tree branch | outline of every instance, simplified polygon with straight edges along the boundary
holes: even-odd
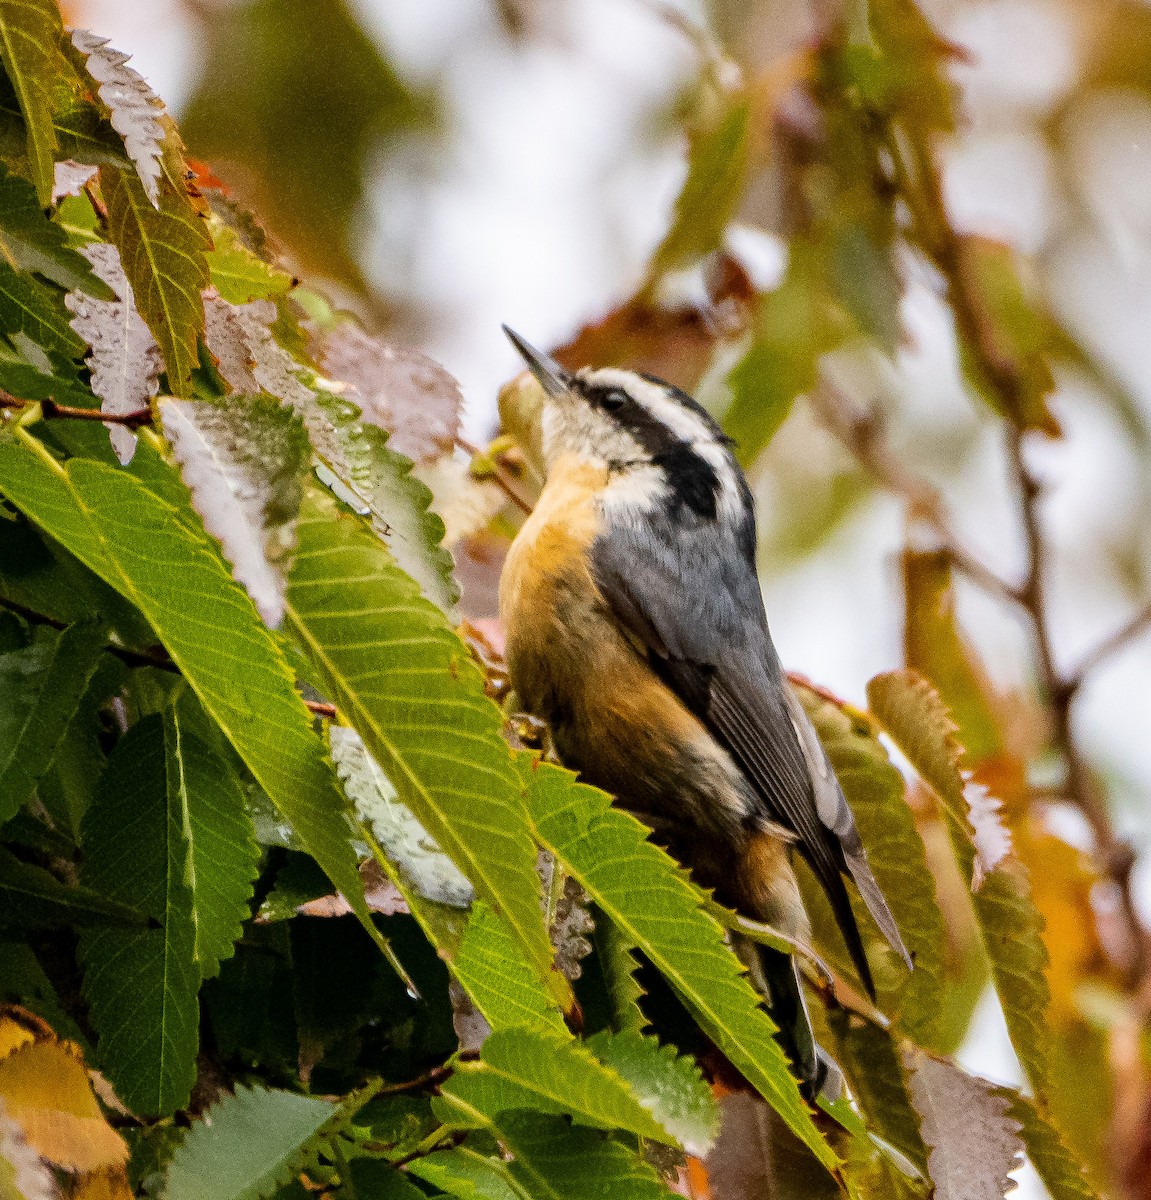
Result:
[[[22,410],[39,405],[42,417],[46,419],[63,419],[97,421],[107,424],[119,425],[132,429],[153,423],[154,415],[149,407],[125,413],[110,413],[99,410],[58,404],[52,397],[37,401],[18,398],[0,388],[0,409]]]

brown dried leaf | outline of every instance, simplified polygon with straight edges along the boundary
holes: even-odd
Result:
[[[417,350],[393,346],[369,335],[351,322],[341,323],[322,339],[319,356],[324,371],[350,386],[343,396],[361,408],[363,420],[389,431],[389,447],[418,463],[427,463],[453,451],[459,431],[460,413],[463,401],[458,383],[443,367]]]
[[[1008,1114],[1009,1103],[987,1082],[911,1047],[904,1052],[912,1102],[921,1119],[921,1133],[929,1151],[928,1165],[937,1200],[1001,1200],[1016,1187],[1009,1173],[1020,1165],[1023,1148],[1020,1123]]]
[[[137,71],[126,65],[130,56],[110,47],[108,40],[85,30],[74,30],[71,35],[73,44],[87,59],[87,70],[96,82],[99,98],[109,111],[111,123],[124,140],[125,148],[136,169],[149,200],[158,207],[161,164],[165,131],[162,122],[165,111],[163,103]]]
[[[78,290],[65,296],[65,304],[74,315],[70,325],[90,347],[88,358],[93,392],[100,397],[102,412],[121,414],[142,409],[157,394],[163,361],[155,339],[136,309],[132,288],[124,273],[117,248],[109,243],[98,242],[81,249],[97,276],[115,292],[117,299],[113,301],[97,300]],[[135,449],[136,435],[122,425],[108,425],[113,447],[122,464],[130,461]]]
[[[645,289],[596,323],[584,327],[568,344],[554,351],[556,359],[570,371],[586,366],[624,365],[631,369],[649,372],[691,393],[711,364],[718,341],[742,332],[750,320],[756,291],[745,269],[732,257],[723,253],[716,258],[705,279],[706,295],[702,303],[662,303]]]

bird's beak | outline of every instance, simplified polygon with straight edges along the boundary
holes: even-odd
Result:
[[[549,396],[558,397],[566,394],[570,391],[572,376],[549,356],[537,350],[507,326],[503,324],[502,328],[505,334],[522,357],[532,373]]]

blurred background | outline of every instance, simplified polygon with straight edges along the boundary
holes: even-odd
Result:
[[[868,44],[864,0],[231,0],[69,0],[65,19],[111,38],[174,110],[190,151],[260,214],[303,279],[361,314],[369,326],[439,359],[463,385],[466,438],[482,444],[497,432],[497,392],[519,367],[498,326],[506,321],[540,347],[564,348],[568,363],[640,360],[693,387],[739,434],[759,501],[763,585],[775,638],[785,665],[861,706],[867,678],[905,662],[910,551],[923,550],[905,503],[857,462],[818,405],[795,399],[816,360],[843,406],[870,416],[897,460],[943,492],[956,538],[1004,579],[1022,578],[1026,550],[1000,422],[970,383],[938,269],[897,235],[887,237],[885,267],[870,269],[867,247],[845,240],[852,335],[816,336],[799,259],[828,222],[869,229],[869,201],[850,198],[851,125],[838,131],[813,48],[833,25]],[[906,26],[895,31],[923,71],[909,82],[904,120],[935,145],[951,229],[1011,250],[1033,315],[1022,348],[1050,365],[1045,405],[1064,436],[1029,435],[1028,460],[1041,483],[1051,644],[1064,673],[1148,604],[1151,588],[1151,4],[1142,0],[920,0],[943,45]],[[1117,896],[1088,860],[1093,834],[1079,807],[1060,799],[1061,776],[1048,751],[1032,629],[1013,607],[957,576],[946,592],[1011,756],[1026,765],[1030,867],[1049,926],[1061,1121],[1097,1178],[1135,1197],[1151,1175],[1144,1034],[1150,994],[1122,974],[1122,953],[1107,942]],[[1091,672],[1073,706],[1073,736],[1117,830],[1137,851],[1131,894],[1145,927],[1151,917],[1151,639],[1135,636]],[[978,979],[957,1027],[962,1061],[1005,1083],[1020,1079],[993,995]],[[708,182],[706,155],[740,161],[738,178]],[[490,616],[491,592],[479,585],[469,595],[474,617]],[[927,62],[958,89],[947,101],[934,92]],[[915,218],[894,203],[895,230]]]

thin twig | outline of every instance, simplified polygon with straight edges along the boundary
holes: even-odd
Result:
[[[1015,604],[1022,603],[1020,589],[1000,576],[964,547],[952,526],[941,493],[927,480],[910,472],[899,461],[886,444],[876,416],[858,410],[852,401],[829,381],[823,378],[810,395],[810,402],[825,425],[878,483],[907,502],[910,514],[930,526],[944,551],[955,568],[988,593]]]
[[[1142,978],[1149,962],[1147,940],[1133,903],[1129,881],[1136,856],[1129,845],[1116,836],[1105,804],[1096,790],[1076,740],[1072,718],[1073,699],[1084,677],[1082,669],[1068,678],[1060,674],[1055,657],[1048,616],[1045,585],[1048,547],[1039,517],[1040,483],[1030,470],[1024,452],[1026,393],[1018,362],[999,347],[982,314],[981,304],[964,263],[964,242],[948,220],[940,172],[930,146],[893,126],[889,144],[899,184],[912,216],[912,237],[943,275],[959,335],[1004,413],[1008,452],[1026,548],[1026,575],[1021,585],[1006,592],[1027,614],[1033,627],[1039,671],[1052,726],[1052,743],[1065,762],[1065,797],[1081,811],[1092,827],[1099,864],[1118,890],[1131,958],[1127,970],[1132,986]],[[1140,631],[1120,631],[1119,644]]]
[[[0,388],[0,409],[25,409],[39,404],[44,419],[63,419],[97,421],[107,424],[119,425],[132,429],[153,423],[154,415],[150,408],[143,408],[124,413],[110,413],[99,410],[59,404],[52,397],[37,401],[18,398]]]
[[[1086,678],[1107,660],[1136,640],[1151,629],[1151,604],[1148,604],[1086,654],[1078,666],[1067,679],[1066,687],[1076,693]]]
[[[532,511],[532,506],[520,496],[509,480],[504,474],[501,464],[492,459],[476,446],[462,438],[456,437],[456,444],[463,450],[474,458],[478,456],[488,457],[492,464],[492,469],[490,477],[512,502],[516,507],[529,516]]]

